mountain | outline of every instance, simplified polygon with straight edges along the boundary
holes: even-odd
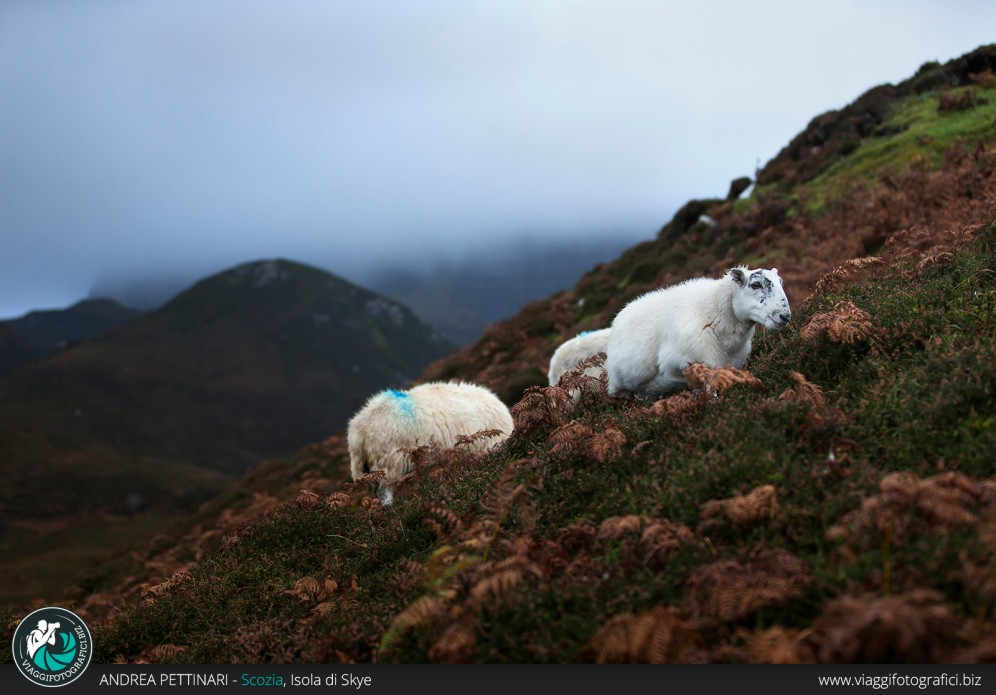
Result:
[[[25,342],[21,336],[7,325],[0,323],[0,378],[1,378],[40,358],[40,354]]]
[[[403,302],[450,340],[461,347],[479,338],[488,325],[512,316],[526,304],[572,285],[580,274],[598,263],[614,257],[629,245],[625,240],[629,235],[607,232],[604,237],[545,241],[541,239],[506,242],[496,248],[486,249],[471,257],[450,261],[442,261],[425,268],[400,266],[384,268],[370,274],[364,283]]]
[[[40,356],[46,356],[77,342],[97,337],[140,315],[140,311],[122,306],[112,299],[87,299],[79,302],[65,309],[33,311],[20,318],[0,322],[15,333],[33,350]]]
[[[254,470],[172,532],[105,563],[68,600],[98,626],[94,641],[99,661],[256,662],[409,662],[976,663],[994,659],[996,450],[996,159],[996,46],[987,46],[945,65],[927,65],[913,79],[923,88],[897,92],[871,129],[859,127],[849,109],[815,118],[802,141],[828,143],[838,131],[856,133],[856,141],[804,171],[789,164],[806,153],[788,148],[768,165],[797,173],[759,180],[750,196],[691,201],[657,236],[583,275],[573,288],[530,305],[452,357],[434,363],[421,378],[464,377],[491,383],[514,405],[516,429],[508,443],[481,457],[459,448],[427,453],[388,511],[348,481],[348,453],[342,432]],[[690,371],[703,388],[653,403],[616,401],[591,390],[576,403],[560,387],[535,387],[556,344],[580,330],[606,325],[620,305],[645,289],[700,274],[715,274],[736,262],[780,267],[793,303],[793,322],[777,333],[758,331],[746,373],[726,369]]]
[[[7,560],[18,554],[10,538],[17,536],[17,548],[38,548],[41,520],[57,521],[83,514],[168,514],[195,508],[263,458],[288,454],[312,440],[320,440],[339,429],[372,392],[390,386],[401,386],[419,374],[430,361],[448,353],[453,347],[403,305],[314,268],[281,259],[243,265],[200,281],[156,311],[145,314],[96,339],[80,343],[16,373],[0,384],[0,472],[7,483],[0,492],[0,517],[12,522],[0,534]]]

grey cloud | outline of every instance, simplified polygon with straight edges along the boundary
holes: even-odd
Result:
[[[387,2],[137,1],[27,2],[0,4],[0,248],[0,317],[78,299],[106,277],[186,276],[269,255],[289,257],[342,271],[400,260],[466,254],[513,235],[588,236],[610,229],[648,238],[687,198],[724,194],[729,181],[769,158],[816,113],[845,104],[873,84],[904,79],[926,60],[951,58],[989,40],[988,28],[996,25],[996,8],[982,3],[840,3],[819,7],[762,0],[756,3],[605,2],[538,0]]]

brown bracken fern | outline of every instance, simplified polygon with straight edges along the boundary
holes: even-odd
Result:
[[[813,315],[800,331],[800,337],[813,344],[818,343],[823,340],[850,345],[868,340],[873,334],[874,330],[871,320],[870,315],[849,301],[845,300],[835,304],[830,311]]]
[[[813,623],[812,633],[807,640],[820,663],[879,663],[892,662],[925,663],[935,662],[948,647],[955,635],[955,622],[947,607],[941,594],[928,589],[917,589],[901,596],[865,596],[856,598],[847,596],[829,602]]]
[[[925,521],[929,526],[952,527],[967,527],[978,523],[978,517],[972,510],[987,502],[988,481],[978,481],[959,473],[949,472],[922,479],[910,472],[895,472],[883,476],[879,485],[880,493],[862,501],[860,508],[845,515],[827,534],[830,540],[856,541],[866,528],[875,528],[880,535],[888,534],[897,539],[905,536],[910,525],[917,519]]]
[[[808,567],[804,561],[782,550],[767,550],[756,554],[742,562],[737,560],[724,560],[696,568],[686,581],[685,610],[691,616],[724,621],[734,621],[746,618],[762,607],[780,605],[799,597],[803,588],[812,583]]]
[[[597,663],[633,664],[640,663],[676,663],[687,662],[698,641],[698,634],[688,623],[681,619],[673,608],[659,606],[639,615],[625,614],[614,616],[594,634],[584,652],[585,659]]]
[[[512,406],[511,411],[515,429],[520,434],[528,433],[543,425],[558,427],[567,423],[574,410],[574,403],[568,392],[559,386],[550,386],[546,387],[534,386],[527,389],[519,402]]]
[[[765,485],[756,488],[745,495],[719,500],[709,500],[700,506],[700,516],[704,520],[720,517],[725,518],[737,526],[743,526],[771,519],[778,511],[778,502],[776,489],[773,485]]]
[[[614,426],[610,426],[600,433],[594,432],[591,427],[578,421],[571,422],[554,430],[547,438],[547,442],[551,444],[550,455],[555,456],[567,454],[579,454],[593,461],[603,462],[619,455],[626,439],[621,430]]]
[[[736,369],[731,366],[711,368],[703,364],[695,363],[685,369],[683,373],[692,389],[701,388],[706,395],[717,395],[736,385],[748,385],[754,387],[761,387],[762,381],[748,371]]]

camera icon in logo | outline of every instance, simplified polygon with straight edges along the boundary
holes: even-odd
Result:
[[[32,682],[45,687],[56,687],[65,685],[79,678],[88,666],[92,656],[92,636],[88,628],[79,616],[61,607],[46,607],[37,610],[25,617],[15,630],[12,645],[14,662],[20,672]]]

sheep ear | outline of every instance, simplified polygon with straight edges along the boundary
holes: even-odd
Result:
[[[729,276],[733,279],[734,282],[740,286],[745,286],[747,279],[744,270],[741,268],[733,268],[728,271]]]

